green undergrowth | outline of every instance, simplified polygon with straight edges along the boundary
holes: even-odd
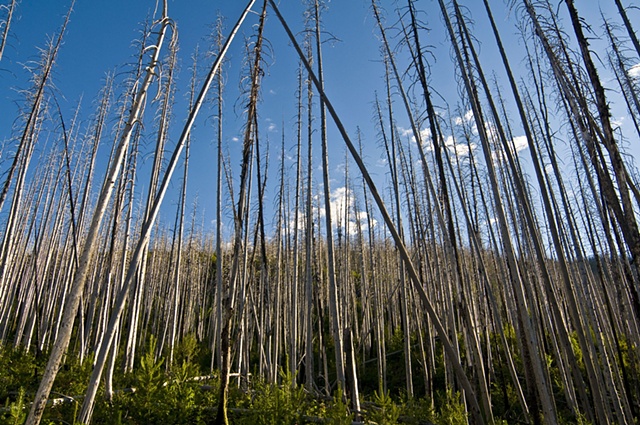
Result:
[[[194,381],[191,377],[203,375],[201,356],[197,348],[189,350],[183,346],[176,350],[173,367],[167,367],[165,358],[156,356],[156,342],[151,338],[132,373],[114,376],[115,392],[111,401],[105,399],[102,385],[93,415],[92,424],[210,424],[215,420],[218,380],[214,377],[205,381]],[[260,379],[254,379],[241,385],[232,381],[229,400],[230,420],[235,424],[351,424],[356,420],[369,424],[394,424],[398,422],[412,424],[449,424],[466,423],[465,417],[447,411],[437,412],[430,407],[432,402],[422,399],[408,400],[377,392],[361,397],[361,412],[354,412],[343,392],[336,390],[332,397],[324,397],[306,392],[290,374],[281,372],[277,383],[270,383]],[[31,398],[37,389],[38,379],[44,367],[46,356],[37,357],[25,351],[8,347],[0,347],[0,397],[2,401],[0,424],[24,424]],[[46,409],[42,424],[71,424],[80,425],[76,421],[91,370],[92,359],[87,359],[81,364],[76,360],[67,359],[55,383],[51,398],[66,398],[65,402]],[[456,395],[454,403],[460,405],[451,411],[465,411]]]
[[[273,382],[260,378],[257,370],[241,381],[236,377],[231,380],[228,406],[231,423],[264,425],[275,424],[371,424],[452,425],[469,423],[463,396],[446,385],[446,365],[440,349],[435,354],[436,369],[432,371],[432,398],[425,395],[425,385],[420,385],[421,368],[419,358],[414,358],[415,397],[408,397],[404,389],[404,361],[401,353],[401,336],[395,334],[389,344],[387,391],[373,388],[379,383],[374,362],[366,363],[357,358],[360,395],[360,411],[354,411],[349,395],[332,386],[330,392],[321,386],[313,392],[308,392],[301,384],[305,378],[281,371]],[[219,381],[215,372],[211,374],[211,350],[189,335],[176,348],[170,365],[166,346],[160,354],[155,338],[149,338],[138,352],[133,372],[122,373],[124,362],[122,356],[117,358],[113,383],[114,393],[111,400],[106,400],[104,384],[99,389],[92,424],[209,424],[214,422],[217,409]],[[34,354],[19,348],[0,345],[0,424],[22,424],[37,388],[48,357],[47,353]],[[83,362],[68,356],[58,374],[50,397],[66,401],[45,410],[42,424],[76,424],[91,372],[93,359],[85,358]],[[493,414],[497,424],[524,423],[517,395],[509,377],[509,372],[500,360],[494,369],[490,389]],[[560,423],[588,423],[583,415],[573,416],[561,403],[557,405]],[[514,329],[506,327],[505,333],[512,350],[516,370],[521,374],[522,362],[516,353]],[[548,364],[554,391],[559,400],[562,389],[555,362],[550,358]],[[505,354],[499,338],[492,336],[494,354],[499,361]],[[621,344],[620,355],[630,370],[635,367],[628,349]],[[333,364],[328,363],[329,376],[333,376]],[[316,378],[318,386],[324,382],[321,378]],[[327,358],[334,357],[329,348]]]

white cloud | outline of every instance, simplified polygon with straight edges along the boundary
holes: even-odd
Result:
[[[344,230],[348,229],[350,235],[356,234],[358,229],[359,224],[362,230],[366,232],[368,224],[368,217],[366,211],[356,211],[356,198],[352,191],[344,187],[340,187],[333,190],[330,196],[331,200],[331,204],[332,220],[337,229],[338,225]],[[371,223],[374,227],[378,224],[374,218]]]
[[[406,129],[402,127],[398,127],[397,129],[400,136],[404,138],[410,138],[412,143],[416,143],[416,139],[412,129]],[[420,138],[422,143],[425,144],[426,141],[430,139],[431,135],[430,129],[425,128],[420,130]]]
[[[623,125],[625,118],[626,117],[622,116],[620,117],[612,120],[611,123],[614,128],[620,127]]]
[[[524,136],[518,136],[514,137],[513,141],[513,145],[515,148],[516,153],[517,153],[528,148],[528,142],[526,136],[522,135]]]
[[[628,71],[628,75],[632,78],[636,79],[640,79],[640,63],[638,63],[630,68]]]
[[[526,136],[522,135],[523,136],[517,136],[513,138],[510,147],[514,149],[516,157],[518,153],[528,148],[528,142]],[[502,147],[502,143],[496,145],[496,150],[493,151],[492,154],[493,161],[499,163],[506,162],[507,158]]]
[[[549,164],[546,164],[544,168],[547,175],[549,175],[553,174],[553,166],[550,162]]]
[[[230,139],[234,142],[238,142],[240,139],[237,137],[233,137]]]
[[[367,232],[369,221],[366,211],[356,211],[356,199],[353,193],[345,187],[337,187],[330,194],[330,205],[332,216],[332,222],[334,227],[334,231],[340,228],[344,233],[348,227],[349,235],[355,235],[358,231],[358,223],[363,232]],[[326,218],[326,210],[324,206],[324,196],[314,196],[314,217]],[[298,229],[303,229],[305,220],[302,211],[299,215]],[[293,220],[288,223],[290,230],[293,230],[295,222]],[[377,226],[377,220],[371,219],[372,226]],[[324,221],[321,226],[324,227]]]
[[[463,117],[456,117],[454,120],[454,124],[457,125],[461,125],[465,123],[471,122],[473,119],[473,112],[472,110],[468,110]]]
[[[485,122],[485,132],[488,137],[492,140],[496,140],[498,137],[498,132],[496,127],[490,122]],[[473,128],[473,133],[477,135],[479,134],[477,126],[474,123]]]
[[[401,137],[407,137],[412,136],[413,132],[412,129],[407,129],[399,126],[398,129],[398,131]]]
[[[423,145],[427,142],[426,141],[431,139],[431,134],[430,129],[422,129],[420,132],[420,138]],[[415,143],[417,143],[416,142],[415,138],[412,138],[412,142]]]
[[[267,117],[263,120],[267,123],[267,131],[272,132],[276,131],[277,130],[277,126],[273,121],[272,119]]]
[[[474,151],[477,149],[477,145],[475,143],[471,143],[467,144],[466,142],[462,143],[458,143],[452,136],[448,136],[446,139],[444,144],[445,148],[453,154],[459,157],[469,157],[470,151]]]
[[[354,200],[346,187],[340,187],[335,189],[330,195],[331,205],[332,209],[336,209],[338,211],[344,211],[344,207],[349,207],[353,204]]]

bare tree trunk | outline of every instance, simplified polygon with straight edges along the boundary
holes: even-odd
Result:
[[[217,168],[216,191],[216,280],[215,290],[216,310],[216,331],[213,337],[215,344],[216,350],[212,351],[212,370],[213,366],[214,352],[217,367],[221,369],[221,344],[222,308],[223,272],[222,231],[222,170],[224,166],[223,162],[222,147],[222,122],[223,88],[222,71],[218,70],[216,77],[216,85],[217,91],[216,95],[217,117],[216,133],[217,143]],[[222,50],[222,23],[220,18],[217,23],[216,32],[216,40],[219,55]]]
[[[252,162],[251,159],[253,147],[254,127],[256,121],[257,107],[261,70],[260,66],[264,24],[266,13],[266,0],[265,0],[260,17],[257,39],[254,49],[253,64],[251,71],[251,85],[248,104],[247,121],[244,137],[240,179],[240,187],[237,207],[235,213],[235,229],[232,266],[227,291],[223,300],[223,316],[221,339],[221,346],[222,358],[218,408],[215,423],[219,425],[228,425],[227,409],[229,377],[231,362],[231,333],[232,319],[235,307],[235,291],[238,283],[241,257],[246,258],[246,252],[241,255],[243,245],[243,235],[248,233],[245,229],[246,200],[247,184],[247,175]],[[244,11],[243,19],[253,4],[255,0],[252,0]],[[240,283],[243,287],[246,281],[244,278]]]
[[[16,180],[16,187],[13,194],[13,200],[7,221],[0,249],[0,302],[1,319],[6,317],[5,311],[9,300],[7,294],[11,289],[6,281],[6,275],[14,244],[13,237],[16,223],[16,214],[19,209],[27,172],[42,123],[42,114],[45,108],[45,90],[49,83],[50,76],[60,50],[73,7],[72,3],[65,18],[63,25],[56,39],[50,43],[47,50],[43,52],[40,74],[35,78],[36,84],[29,104],[30,108],[26,116],[26,121],[10,166],[6,173],[6,177],[0,193],[0,212],[12,185]],[[1,331],[3,341],[7,326],[3,322]],[[13,177],[18,172],[17,178]]]
[[[276,13],[297,53],[303,62],[324,102],[353,158],[364,177],[388,228],[397,246],[415,289],[416,289],[425,308],[434,325],[443,345],[447,357],[453,365],[456,375],[465,391],[467,399],[470,405],[472,417],[479,424],[485,423],[472,387],[458,359],[455,351],[442,324],[437,316],[434,308],[422,286],[409,254],[398,232],[370,175],[358,153],[351,141],[342,123],[332,105],[329,101],[320,83],[303,54],[297,42],[273,0],[268,0]]]
[[[313,278],[313,258],[312,253],[314,249],[314,229],[313,206],[313,169],[312,140],[313,128],[312,124],[313,110],[313,91],[311,78],[307,78],[307,175],[305,217],[305,302],[306,333],[305,354],[305,386],[308,392],[315,391],[314,372],[315,374],[314,361],[313,338],[313,297],[314,291]],[[311,46],[310,34],[306,39],[308,60],[311,63],[313,55],[313,50]]]
[[[640,58],[640,42],[630,21],[626,12],[626,8],[622,4],[621,0],[614,0],[619,13],[623,20],[625,28],[631,40],[637,54]]]
[[[324,199],[328,270],[330,316],[333,340],[335,347],[335,358],[338,387],[345,390],[344,356],[341,313],[338,304],[338,291],[336,277],[331,200],[328,163],[328,155],[325,108],[324,101],[321,99],[320,108],[321,142],[322,150],[323,189]],[[319,1],[315,0],[314,7],[316,54],[319,90],[323,90],[323,77],[321,41]]]
[[[585,66],[594,91],[601,127],[603,144],[607,150],[616,179],[620,200],[616,198],[610,199],[614,194],[606,190],[604,194],[611,205],[620,203],[622,215],[618,214],[617,218],[627,244],[632,255],[632,263],[636,269],[636,274],[640,274],[640,232],[629,194],[629,188],[634,184],[626,178],[629,175],[618,148],[614,135],[610,119],[611,114],[606,98],[605,92],[590,53],[588,42],[583,32],[582,24],[573,0],[567,0],[566,2]],[[619,211],[615,207],[614,212]]]
[[[508,226],[499,188],[497,178],[490,147],[475,85],[469,74],[453,30],[444,2],[439,0],[439,5],[447,27],[451,43],[454,48],[460,72],[462,73],[465,88],[471,103],[473,114],[481,141],[493,193],[494,208],[500,227],[502,242],[507,259],[514,289],[517,298],[519,314],[524,333],[526,350],[535,379],[535,383],[542,410],[543,417],[547,423],[557,423],[555,410],[544,368],[540,359],[540,344],[533,327],[532,318],[528,313],[526,298],[520,271],[516,261],[514,248],[509,233]]]
[[[2,29],[2,33],[0,36],[0,62],[2,59],[3,55],[6,44],[9,34],[9,32],[12,21],[13,14],[18,2],[17,0],[11,0],[11,3],[7,6],[3,6],[7,11],[7,15],[3,22],[0,21],[0,26],[4,23],[4,28]]]
[[[255,0],[252,0],[246,8],[227,39],[223,48],[214,62],[205,80],[190,112],[174,151],[171,157],[155,198],[147,220],[143,224],[138,242],[129,265],[124,285],[119,294],[110,320],[106,338],[100,348],[87,394],[84,401],[82,410],[79,417],[82,422],[89,423],[92,413],[95,396],[108,351],[112,343],[118,320],[128,296],[129,288],[139,266],[145,247],[148,243],[151,230],[157,217],[161,203],[167,190],[171,177],[176,167],[181,153],[190,134],[191,129],[209,89],[227,51],[230,44],[249,11],[251,6]]]
[[[17,167],[17,161],[20,159],[22,150],[31,142],[29,140],[32,136],[33,128],[35,127],[40,115],[46,87],[49,82],[50,75],[58,55],[73,8],[74,3],[73,1],[69,8],[62,27],[55,41],[50,47],[44,59],[41,76],[37,79],[38,85],[32,101],[31,106],[20,141],[14,156],[14,160],[8,172],[0,194],[0,212],[2,209]]]
[[[303,309],[299,309],[298,303],[301,299],[299,295],[299,285],[300,279],[299,275],[300,227],[300,220],[302,173],[302,160],[303,96],[304,86],[302,65],[299,64],[298,77],[296,141],[296,163],[295,182],[294,205],[293,230],[293,258],[291,284],[291,292],[290,297],[291,301],[290,332],[291,336],[289,360],[290,361],[289,370],[293,379],[292,384],[296,383],[296,376],[298,364],[298,336],[300,332],[298,328],[299,319],[298,316]],[[287,229],[291,225],[287,223]]]
[[[141,111],[158,62],[161,49],[168,25],[168,19],[165,15],[162,20],[157,42],[153,50],[153,55],[146,74],[131,110],[127,124],[120,140],[116,156],[106,177],[83,249],[79,260],[79,264],[67,302],[64,309],[64,317],[61,330],[53,348],[42,379],[27,420],[26,424],[35,425],[39,423],[63,356],[67,349],[71,336],[74,321],[82,295],[88,270],[90,256],[93,250],[101,222],[113,190],[114,184],[133,130],[140,117]]]

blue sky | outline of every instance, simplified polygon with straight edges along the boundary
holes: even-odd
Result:
[[[129,70],[137,52],[132,43],[140,34],[142,24],[155,10],[155,1],[114,1],[104,2],[78,1],[75,5],[53,76],[54,90],[68,120],[80,101],[85,115],[93,113],[92,105],[104,81],[107,72],[123,73]],[[331,81],[332,100],[348,115],[352,124],[349,131],[355,131],[355,125],[369,126],[371,118],[371,87],[379,84],[380,74],[372,69],[379,56],[367,3],[362,1],[332,3],[325,29],[341,39],[346,37],[348,41],[337,41],[326,44],[325,60],[327,81]],[[12,35],[0,66],[0,138],[6,140],[11,136],[10,127],[18,113],[19,90],[28,88],[28,74],[22,65],[38,59],[38,51],[59,29],[71,2],[43,1],[21,1],[11,28]],[[268,20],[266,35],[272,48],[267,61],[268,66],[262,92],[263,101],[260,110],[260,125],[273,148],[270,155],[271,169],[277,170],[283,120],[286,134],[294,135],[297,59],[275,17],[271,16]],[[224,16],[227,30],[233,25],[246,3],[242,1],[215,2],[195,0],[187,2],[169,2],[169,14],[177,25],[180,43],[180,74],[171,134],[176,138],[186,114],[186,102],[192,57],[198,44],[201,52],[208,47],[208,37],[218,14]],[[215,197],[215,154],[211,116],[211,111],[204,111],[194,130],[190,184],[189,191],[192,198],[197,192],[199,207],[208,210],[206,221],[210,221]],[[255,15],[249,17],[228,53],[225,123],[225,137],[231,156],[232,167],[237,169],[239,162],[233,155],[237,152],[235,139],[241,136],[242,110],[236,103],[245,39],[252,34],[252,26],[258,21]],[[302,29],[303,6],[296,1],[295,7],[282,7],[282,11],[297,31]],[[107,139],[102,149],[103,155],[108,155],[110,143]],[[336,149],[338,161],[343,162],[343,147]],[[181,175],[178,171],[173,179],[176,187]],[[138,184],[144,186],[146,182],[142,177]],[[144,157],[151,163],[150,153]],[[275,174],[270,179],[275,182]]]
[[[86,123],[93,112],[93,104],[108,72],[124,75],[130,68],[136,53],[133,41],[139,37],[143,22],[152,15],[157,3],[153,0],[80,1],[76,3],[53,76],[54,90],[66,119],[70,120],[77,105],[81,102],[81,117]],[[375,92],[384,93],[384,71],[379,52],[380,44],[368,0],[332,0],[324,14],[324,26],[327,39],[323,52],[327,93],[354,139],[357,126],[363,131],[366,160],[380,185],[386,185],[386,168],[381,166],[382,151],[379,147],[375,130],[373,102]],[[0,66],[0,141],[9,141],[12,136],[11,126],[18,114],[21,98],[19,90],[29,88],[28,77],[23,65],[38,59],[38,50],[58,31],[69,6],[70,1],[21,0],[13,22],[10,39]],[[295,129],[295,97],[298,60],[274,14],[269,15],[265,34],[272,48],[262,88],[262,101],[259,112],[263,140],[268,137],[271,146],[268,202],[274,203],[282,133],[284,129],[288,149],[293,153]],[[180,43],[180,71],[170,137],[175,141],[186,116],[186,102],[192,57],[198,44],[201,52],[209,46],[208,36],[218,15],[224,15],[227,32],[247,4],[244,0],[207,1],[203,0],[169,1],[169,15],[177,25]],[[204,110],[194,129],[189,186],[190,206],[196,194],[200,212],[207,227],[213,220],[215,193],[215,144],[210,110]],[[438,101],[439,106],[457,107],[459,89],[454,77],[455,71],[448,42],[436,1],[422,0],[416,3],[430,31],[424,33],[423,43],[431,46],[432,85],[444,100]],[[241,106],[236,102],[242,66],[244,38],[249,37],[258,15],[249,18],[232,46],[225,72],[227,81],[224,128],[232,169],[238,170],[237,148],[242,126]],[[504,88],[506,82],[480,1],[464,1],[475,21],[475,31],[483,63],[487,71],[494,72]],[[522,42],[517,34],[515,14],[505,9],[503,1],[496,1],[493,9],[515,67],[521,66]],[[343,186],[345,147],[334,128],[330,123],[329,141],[331,154],[332,186],[336,190]],[[280,8],[293,30],[298,33],[303,29],[303,1],[281,0]],[[613,13],[613,1],[578,1],[579,10],[588,19],[598,19],[599,11],[596,4]],[[161,218],[171,224],[176,192],[181,176],[179,169],[174,178],[174,187]],[[379,0],[389,15],[388,22],[397,21],[396,2]],[[397,98],[398,126],[408,128]],[[106,138],[101,149],[103,160],[109,153],[111,139]],[[150,146],[143,154],[143,160],[151,164]],[[624,110],[614,109],[614,119],[622,118]],[[140,177],[139,188],[145,187],[146,178]],[[200,67],[209,66],[211,60],[202,60]],[[320,166],[320,155],[316,152],[316,164]],[[516,126],[514,131],[518,137],[522,131]],[[321,183],[320,175],[316,174],[316,185]],[[149,125],[148,133],[151,138],[154,130]],[[259,0],[253,8],[258,10]]]

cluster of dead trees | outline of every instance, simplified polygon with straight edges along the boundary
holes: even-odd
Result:
[[[505,5],[487,0],[474,6],[488,27],[486,42],[496,47],[499,63],[483,64],[469,11],[457,0],[383,2],[371,0],[370,12],[385,72],[373,102],[372,123],[377,140],[367,142],[358,128],[347,129],[334,105],[323,73],[323,14],[331,12],[318,0],[304,1],[304,32],[289,27],[299,17],[283,15],[274,0],[251,1],[229,29],[218,21],[207,58],[194,61],[188,111],[174,110],[179,31],[166,1],[141,33],[138,61],[125,82],[108,75],[89,119],[61,110],[49,85],[72,11],[42,54],[14,133],[1,154],[0,341],[50,356],[26,423],[39,423],[65,355],[93,360],[93,373],[77,420],[89,424],[96,397],[112,397],[114,370],[132,371],[150,334],[157,336],[157,352],[171,368],[176,344],[187,334],[211,348],[211,369],[221,376],[217,423],[227,423],[226,400],[232,372],[241,384],[257,373],[274,384],[284,369],[311,393],[345,392],[355,413],[360,411],[363,374],[375,374],[375,389],[434,399],[440,391],[461,391],[471,423],[493,423],[499,419],[550,424],[580,418],[599,425],[640,421],[640,248],[638,175],[623,146],[640,142],[640,46],[628,10],[620,0],[610,0],[615,19],[585,23],[579,3],[520,0],[508,2],[523,44],[523,56],[510,58],[492,11]],[[298,56],[297,91],[291,95],[296,117],[292,132],[283,135],[276,165],[270,165],[268,144],[258,126],[263,85],[268,85],[264,49],[293,49]],[[191,130],[203,106],[215,115],[210,133],[216,145],[216,226],[213,233],[199,223],[197,207],[189,213],[187,191]],[[229,159],[224,152],[224,69],[243,73],[241,157]],[[425,19],[444,28],[459,88],[450,99],[437,96]],[[246,20],[255,24],[246,43],[243,69],[224,63],[225,55]],[[403,388],[389,387],[389,341],[401,335]],[[181,182],[174,223],[159,222],[158,216],[172,178]],[[363,157],[363,144],[379,146],[387,179],[375,179]],[[0,67],[16,1],[1,6]],[[270,46],[263,35],[266,25],[281,26],[291,45]],[[139,172],[141,139],[154,140],[151,172]],[[630,130],[625,132],[611,120],[611,103],[625,104]],[[329,149],[345,150],[344,175],[332,176]],[[96,173],[100,145],[112,146],[105,175]],[[232,218],[231,238],[223,240],[224,209]],[[335,128],[341,139],[329,141],[327,128]],[[597,35],[602,51],[594,51],[589,41]],[[496,412],[497,399],[513,408]],[[266,203],[266,191],[276,194],[274,204]]]

